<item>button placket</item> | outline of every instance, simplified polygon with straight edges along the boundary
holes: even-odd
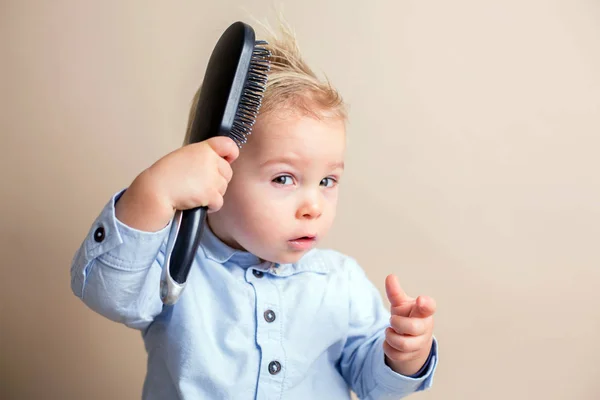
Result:
[[[266,273],[271,273],[272,271],[265,272],[259,269],[254,270],[248,273],[249,278],[248,282],[254,287],[255,300],[256,342],[260,350],[262,361],[260,367],[259,382],[258,380],[259,391],[270,392],[280,390],[285,376],[285,354],[282,343],[282,327],[279,313],[281,312],[281,295],[276,281]],[[256,276],[256,272],[262,272],[262,279]]]

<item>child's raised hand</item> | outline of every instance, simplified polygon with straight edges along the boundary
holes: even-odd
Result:
[[[420,296],[415,299],[407,295],[402,288],[394,275],[389,275],[386,279],[385,285],[391,313],[390,326],[386,331],[386,338],[383,346],[387,364],[395,371],[404,375],[412,375],[419,371],[429,356],[433,339],[433,317],[436,307],[435,301],[427,296]]]
[[[162,157],[139,175],[125,192],[117,204],[116,213],[119,220],[137,229],[154,231],[165,226],[172,217],[175,210],[184,210],[206,205],[209,212],[215,212],[223,206],[223,196],[233,175],[231,164],[239,155],[239,148],[231,138],[223,136],[217,136],[204,141],[183,146]]]
[[[210,212],[218,211],[222,206],[223,202],[223,196],[232,177],[232,169],[230,165],[239,155],[239,149],[231,138],[223,136],[217,136],[198,143],[193,143],[182,147],[166,155],[149,168],[154,177],[158,189],[164,196],[173,209],[184,210],[206,205]]]

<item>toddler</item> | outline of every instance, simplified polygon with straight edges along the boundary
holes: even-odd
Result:
[[[390,310],[385,307],[378,291],[354,259],[333,250],[316,248],[333,224],[344,167],[346,109],[339,93],[327,82],[320,80],[302,59],[293,35],[284,27],[281,36],[268,39],[272,56],[272,67],[259,116],[246,145],[240,150],[229,137],[217,137],[178,148],[141,172],[128,187],[115,193],[103,208],[71,261],[71,289],[88,307],[107,318],[140,331],[148,354],[147,370],[142,396],[145,400],[164,399],[349,399],[352,390],[362,399],[396,399],[430,387],[437,364],[437,342],[432,333],[435,301],[425,295],[414,299],[404,293],[395,276],[388,275],[385,284]],[[184,291],[177,303],[169,307],[160,302],[159,282],[165,259],[165,249],[174,210],[208,205],[207,224]]]

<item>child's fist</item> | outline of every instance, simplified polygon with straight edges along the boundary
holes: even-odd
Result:
[[[386,331],[386,338],[383,346],[387,364],[395,371],[404,375],[412,375],[418,372],[428,358],[433,339],[433,317],[436,307],[435,301],[431,298],[426,296],[420,296],[415,299],[407,295],[401,287],[395,275],[389,275],[386,279],[385,285],[391,313],[390,326]]]
[[[156,185],[156,190],[164,196],[166,202],[175,210],[184,210],[206,205],[209,212],[217,211],[222,207],[224,195],[233,173],[230,164],[239,156],[239,148],[231,138],[223,136],[219,136],[184,146],[166,155],[151,166],[148,171]]]

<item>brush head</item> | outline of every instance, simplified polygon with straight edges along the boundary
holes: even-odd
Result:
[[[242,22],[235,22],[222,35],[215,46],[208,63],[190,131],[187,142],[192,143],[202,141],[214,136],[222,135],[230,136],[240,148],[246,142],[260,110],[270,68],[270,51],[264,47],[267,43],[263,41],[256,41],[254,30],[248,25]]]

